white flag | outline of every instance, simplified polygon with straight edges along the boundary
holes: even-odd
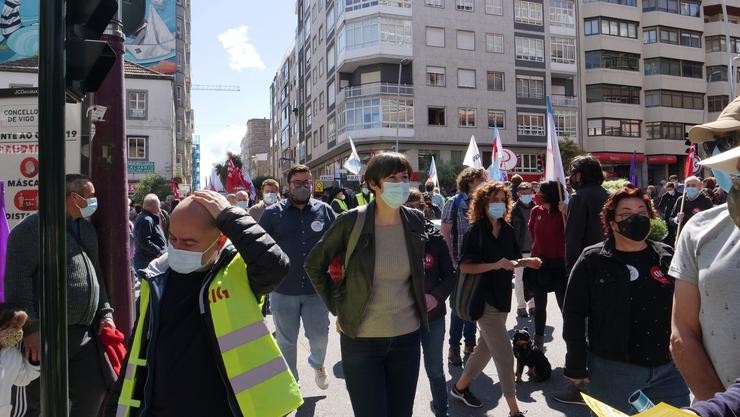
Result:
[[[558,181],[561,185],[562,191],[565,195],[565,201],[568,202],[568,197],[566,191],[566,184],[564,171],[560,152],[553,111],[550,101],[547,97],[548,121],[547,131],[548,135],[545,168],[545,180],[550,181]]]
[[[428,180],[426,181],[431,181],[437,186],[439,185],[438,178],[437,170],[435,160],[433,155],[428,175]]]
[[[226,190],[225,189],[216,171],[215,166],[212,170],[211,177],[211,189],[217,192],[221,192]]]
[[[471,140],[464,159],[463,165],[476,168],[483,168],[482,161],[474,136],[471,136]]]
[[[349,140],[351,148],[351,154],[347,161],[343,165],[345,169],[346,169],[354,175],[358,175],[362,167],[362,163],[351,137],[349,137]]]

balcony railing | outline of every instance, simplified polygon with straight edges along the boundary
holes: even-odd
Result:
[[[556,95],[552,95],[551,98],[553,106],[570,107],[578,107],[578,98],[574,96]]]
[[[339,0],[344,2],[344,11],[348,12],[352,11],[359,10],[369,7],[378,6],[386,6],[404,8],[411,8],[412,0]]]
[[[380,95],[395,96],[399,95],[404,96],[414,96],[414,85],[405,84],[385,83],[377,82],[342,88],[337,96],[337,101],[343,101],[347,99],[368,96],[375,96]]]

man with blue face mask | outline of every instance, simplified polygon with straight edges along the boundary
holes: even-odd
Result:
[[[727,203],[696,214],[686,225],[679,238],[669,273],[676,279],[672,323],[671,352],[676,365],[697,400],[706,400],[718,392],[722,392],[740,377],[740,361],[737,338],[740,334],[740,280],[740,268],[737,263],[740,258],[740,148],[738,140],[740,133],[740,99],[735,98],[722,112],[716,121],[693,127],[688,134],[693,143],[701,143],[706,154],[711,156],[700,163],[711,169],[718,183],[728,194]]]
[[[262,182],[261,188],[262,200],[248,209],[248,213],[253,217],[256,222],[259,222],[265,210],[269,207],[279,202],[280,200],[280,196],[279,192],[280,188],[279,183],[273,179],[267,179]]]
[[[674,206],[672,214],[670,217],[671,226],[677,229],[677,233],[680,234],[685,225],[693,216],[701,211],[708,210],[714,206],[710,198],[705,195],[701,192],[702,188],[702,182],[697,176],[689,176],[684,182],[684,195],[678,198]]]
[[[105,327],[116,329],[111,315],[113,310],[108,302],[106,287],[99,264],[98,239],[94,226],[86,219],[93,215],[98,206],[93,183],[88,177],[75,174],[66,175],[66,202],[67,224],[66,236],[67,258],[67,335],[68,343],[70,416],[95,417],[106,393],[102,364],[96,345],[96,335]],[[27,312],[31,320],[24,330],[24,354],[29,361],[36,363],[40,360],[40,339],[38,306],[41,298],[40,277],[39,214],[34,212],[13,229],[8,240],[5,279],[5,301],[17,305]],[[22,404],[27,407],[26,416],[40,416],[40,385],[37,379],[25,388],[26,401],[18,401],[18,396],[14,395],[16,408]]]
[[[150,264],[142,281],[137,320],[122,373],[108,404],[107,416],[155,416],[160,417],[193,416],[228,417],[237,416],[282,416],[290,413],[302,403],[301,395],[280,351],[264,322],[260,307],[263,296],[278,285],[288,270],[289,260],[271,237],[242,209],[231,206],[227,199],[214,191],[197,191],[173,209],[167,253]]]

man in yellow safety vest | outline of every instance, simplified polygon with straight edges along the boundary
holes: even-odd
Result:
[[[300,390],[261,314],[262,297],[277,286],[288,271],[289,260],[272,238],[243,210],[231,206],[223,196],[211,191],[199,191],[178,205],[172,214],[167,254],[152,262],[143,273],[136,325],[127,358],[109,404],[108,417],[163,417],[186,416],[231,417],[281,417],[298,408],[302,402]]]

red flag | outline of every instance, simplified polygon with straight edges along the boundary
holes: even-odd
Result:
[[[701,167],[699,163],[701,159],[696,152],[696,148],[695,144],[691,144],[690,148],[689,148],[685,163],[685,178],[690,176],[695,175],[700,171]]]
[[[228,193],[232,193],[236,191],[242,184],[242,180],[240,170],[236,166],[233,161],[231,155],[229,155],[227,163],[227,174],[225,188]]]
[[[175,178],[173,178],[171,182],[171,185],[172,193],[176,199],[180,199],[181,198],[179,194],[179,187],[177,182]]]

